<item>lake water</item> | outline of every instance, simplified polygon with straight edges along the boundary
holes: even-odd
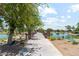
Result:
[[[59,33],[53,32],[51,35],[51,37],[58,38],[70,41],[74,41],[75,37],[74,39],[73,36],[66,32],[64,33]]]
[[[8,37],[8,35],[6,34],[0,34],[0,39],[7,39]]]

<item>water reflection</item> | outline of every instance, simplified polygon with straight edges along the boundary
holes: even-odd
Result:
[[[70,41],[74,41],[74,39],[72,35],[71,35],[67,32],[62,33],[56,32],[54,32],[50,35],[53,37],[57,39],[60,39],[58,38],[63,39]]]

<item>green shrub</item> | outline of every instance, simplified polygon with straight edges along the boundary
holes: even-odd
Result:
[[[73,44],[79,44],[79,43],[74,41],[74,42],[71,43]]]
[[[57,40],[63,40],[61,38],[57,38]]]
[[[53,37],[50,36],[49,38],[51,41],[56,40],[56,39],[57,38]]]

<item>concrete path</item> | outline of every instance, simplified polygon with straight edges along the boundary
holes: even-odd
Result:
[[[25,53],[25,55],[29,56],[27,55],[32,56],[62,56],[62,55],[51,42],[42,35],[44,34],[42,34],[38,32],[38,33],[34,35],[33,40],[30,40],[28,41],[26,46],[24,47],[26,48],[31,52]]]

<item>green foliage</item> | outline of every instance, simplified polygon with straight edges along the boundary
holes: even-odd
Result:
[[[77,26],[75,30],[77,32],[79,32],[79,23],[77,23]]]
[[[0,3],[0,16],[4,15],[3,14],[3,4]]]
[[[79,39],[79,36],[75,35],[77,36],[73,35],[73,38],[78,39]]]
[[[3,28],[3,20],[0,19],[0,27]]]
[[[23,21],[22,17],[25,10],[22,9],[24,9],[24,5],[22,4],[4,4],[4,18],[7,23],[8,23],[10,29],[11,28],[15,28],[20,26],[21,24],[22,26],[22,21]]]
[[[66,25],[68,26],[64,26],[66,27],[68,31],[71,31],[72,27],[70,25]]]
[[[50,28],[49,29],[48,27],[47,32],[52,32],[54,30]]]
[[[30,3],[26,4],[22,4],[14,3],[16,4],[12,3],[8,3],[10,4],[2,4],[3,13],[2,16],[3,16],[5,21],[8,23],[9,29],[9,38],[7,39],[10,39],[10,42],[12,38],[15,30],[20,31],[18,32],[22,32],[26,30],[29,32],[33,31],[33,30],[37,29],[44,24],[42,22],[40,19],[38,8],[38,6],[41,4],[36,4]]]
[[[14,4],[10,3],[12,4],[4,4],[4,17],[10,28],[15,27],[17,27],[17,30],[19,27],[19,31],[21,28],[21,31],[24,26],[25,24],[28,30],[29,27],[31,29],[32,27],[32,29],[36,28],[42,24],[41,19],[40,21],[39,13],[37,8],[37,4]]]
[[[79,43],[74,41],[74,42],[71,43],[73,44],[79,44]]]
[[[27,10],[28,12],[28,13],[27,17],[24,17],[28,20],[25,20],[26,29],[32,31],[38,28],[40,28],[38,27],[43,25],[43,24],[40,19],[39,12],[37,8],[37,6],[35,6],[35,4],[30,5],[32,4],[28,4],[28,7],[31,7]],[[30,10],[30,11],[29,12],[29,10]]]
[[[75,28],[76,27],[72,26],[72,29],[75,30]]]
[[[56,40],[56,38],[51,36],[47,38],[51,40],[51,41]]]
[[[40,31],[42,33],[46,32],[45,31],[45,29],[41,28],[37,30]]]

